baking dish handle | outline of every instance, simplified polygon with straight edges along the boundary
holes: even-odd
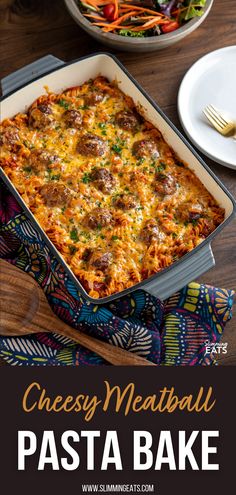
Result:
[[[163,300],[171,296],[175,292],[181,289],[190,282],[194,280],[214,266],[215,261],[210,242],[207,245],[203,247],[196,253],[184,260],[178,265],[173,267],[159,278],[146,284],[145,290],[155,296]]]
[[[20,69],[7,76],[1,80],[2,93],[4,97],[5,96],[25,84],[55,68],[56,68],[65,63],[52,55],[48,55],[39,59],[32,63],[27,65]]]

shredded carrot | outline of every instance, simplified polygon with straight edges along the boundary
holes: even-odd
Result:
[[[86,0],[86,4],[88,5],[92,5],[90,6],[94,7],[98,12],[99,10],[98,6],[97,6],[95,1],[93,0]]]
[[[142,15],[144,16],[137,14],[137,19],[141,20],[156,19],[156,16],[150,15]]]
[[[132,4],[132,10],[137,10],[141,11],[141,10],[146,12],[149,13],[150,13],[156,16],[167,17],[163,14],[158,12],[147,8],[137,6],[133,6]],[[126,4],[121,4],[121,7],[124,8],[129,8],[130,10],[131,6]]]
[[[109,23],[109,27],[111,27],[119,25],[121,25],[119,24],[133,15],[137,14],[136,13],[136,12],[132,10],[131,12],[130,10],[130,12],[123,15],[116,20],[111,23]]]
[[[115,9],[114,14],[114,19],[117,19],[119,14],[119,0],[114,0]]]
[[[132,30],[131,29],[133,26],[133,24],[129,25],[121,26],[115,26],[113,30],[114,31],[122,29]],[[103,26],[102,31],[107,32],[107,31],[105,27],[104,28]]]
[[[99,20],[104,21],[107,20],[103,17],[99,15],[93,14],[95,15],[91,14],[84,14],[85,17],[88,17],[92,19],[96,19]]]
[[[98,26],[108,26],[108,23],[102,22],[93,22],[93,25]]]
[[[84,4],[86,4],[86,3],[91,5],[96,8],[100,7],[107,4],[111,3],[111,1],[109,0],[84,0]]]
[[[132,30],[133,31],[137,31],[141,30],[140,31],[149,29],[154,26],[158,24],[160,24],[164,22],[159,19],[157,19],[154,19],[150,20],[141,26],[134,27]]]
[[[161,25],[166,24],[166,21],[159,21],[155,19],[156,20],[149,21],[149,23],[144,24],[146,25],[138,26],[136,27],[131,29],[132,32],[140,31],[144,31],[149,29],[157,25]]]

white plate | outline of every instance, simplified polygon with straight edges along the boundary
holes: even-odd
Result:
[[[210,158],[223,165],[236,170],[236,139],[229,137],[227,138],[222,136],[215,130],[211,126],[206,119],[202,111],[208,104],[212,104],[217,108],[224,111],[224,114],[232,118],[236,121],[236,45],[217,50],[210,53],[198,60],[189,70],[183,79],[179,89],[178,100],[178,110],[181,123],[186,133],[195,146]]]

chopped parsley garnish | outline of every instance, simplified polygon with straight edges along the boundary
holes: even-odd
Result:
[[[116,140],[117,144],[121,146],[124,146],[125,142],[124,140],[119,137],[117,137]]]
[[[82,178],[82,182],[86,184],[90,182],[91,181],[91,177],[89,173],[85,173]]]
[[[167,176],[161,172],[158,171],[158,179],[161,180],[165,180]]]
[[[102,229],[102,225],[100,224],[97,225],[97,230],[101,230]]]
[[[79,108],[80,109],[84,110],[89,109],[89,106],[87,105],[83,105],[79,106]]]
[[[71,245],[69,245],[69,250],[71,255],[75,254],[77,250],[75,246]]]
[[[146,160],[144,159],[146,158],[142,157],[138,159],[137,164],[138,166],[142,164],[144,164],[142,163]]]
[[[58,104],[66,110],[68,110],[69,106],[69,103],[66,101],[62,99],[60,99],[59,101],[58,99]]]
[[[50,180],[59,180],[61,176],[61,174],[56,174],[54,175],[50,175]]]
[[[77,242],[79,240],[78,236],[78,232],[76,228],[74,227],[70,232],[70,237],[72,241]]]
[[[24,172],[28,173],[32,172],[32,168],[29,166],[25,167],[24,167],[23,171],[24,169]]]
[[[113,241],[119,240],[119,237],[115,235],[114,234],[111,238],[112,242]]]
[[[116,153],[120,154],[122,150],[122,147],[116,144],[115,143],[112,147],[112,150]]]
[[[98,126],[100,129],[106,129],[106,124],[104,123],[99,123]]]
[[[160,163],[156,168],[156,170],[158,173],[161,172],[166,169],[166,164],[162,162],[160,162]]]

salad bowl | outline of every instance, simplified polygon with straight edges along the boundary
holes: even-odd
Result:
[[[77,24],[97,41],[105,45],[122,51],[137,52],[152,52],[166,48],[178,42],[190,34],[198,28],[206,18],[212,7],[214,0],[206,0],[203,14],[200,16],[196,16],[174,31],[165,34],[143,37],[137,37],[123,36],[109,32],[104,32],[101,28],[94,25],[84,16],[79,7],[77,0],[64,0],[66,6],[70,14]]]

